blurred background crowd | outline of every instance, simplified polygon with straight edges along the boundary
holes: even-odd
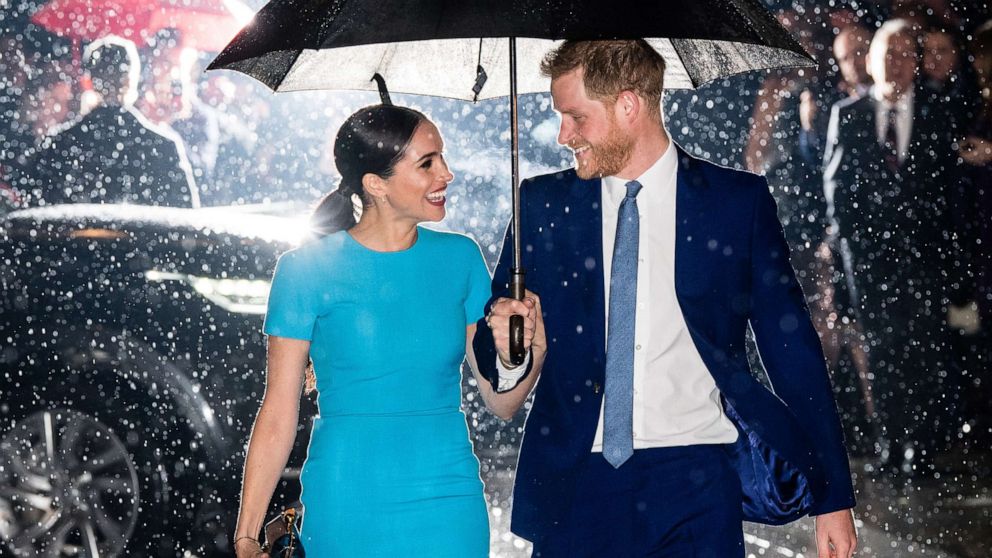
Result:
[[[908,482],[924,482],[956,470],[987,471],[992,440],[992,249],[992,9],[986,3],[948,0],[780,1],[766,2],[820,64],[814,70],[768,72],[725,80],[689,92],[669,92],[665,102],[666,122],[675,140],[698,156],[765,175],[776,198],[787,240],[831,367],[852,453],[871,469]],[[377,100],[367,94],[275,94],[234,72],[203,72],[206,63],[262,3],[146,1],[170,6],[180,15],[160,21],[122,18],[111,29],[122,38],[100,38],[102,27],[83,20],[111,15],[72,16],[72,1],[35,1],[6,7],[0,22],[0,194],[7,209],[62,203],[132,203],[188,207],[288,203],[304,207],[334,186],[330,139],[350,110]],[[475,105],[399,96],[399,101],[428,111],[450,139],[450,158],[462,187],[444,226],[474,234],[492,263],[508,216],[508,108],[499,100]],[[570,156],[554,144],[557,122],[547,95],[533,95],[521,102],[525,175],[570,165]]]

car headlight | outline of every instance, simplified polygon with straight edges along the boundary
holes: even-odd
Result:
[[[150,270],[145,272],[146,279],[154,282],[179,281],[187,283],[199,294],[218,306],[230,312],[248,314],[264,314],[266,310],[270,286],[270,282],[266,280],[259,280],[203,277],[186,274]]]

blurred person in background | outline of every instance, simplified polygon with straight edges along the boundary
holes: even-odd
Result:
[[[849,305],[849,294],[841,272],[842,264],[840,255],[833,250],[830,242],[822,242],[816,252],[819,277],[815,280],[818,296],[810,302],[815,324],[823,342],[824,350],[833,378],[840,408],[850,411],[842,414],[846,437],[853,455],[867,455],[872,453],[880,431],[863,331],[859,323],[846,309]],[[830,18],[838,32],[832,44],[833,59],[836,64],[837,78],[835,82],[835,104],[845,99],[862,97],[867,94],[873,82],[867,70],[867,53],[873,34],[850,10],[832,11]],[[817,188],[822,199],[822,148],[816,154],[819,173]],[[826,139],[826,125],[824,121],[814,137]],[[826,205],[824,200],[823,227],[829,237],[829,223],[825,217]],[[806,126],[803,134],[810,134],[811,126]]]
[[[922,75],[922,90],[928,97],[927,102],[934,104],[946,104],[955,120],[951,125],[958,129],[971,123],[976,115],[980,103],[979,92],[972,68],[967,62],[962,42],[956,34],[942,28],[932,28],[925,32],[923,40]]]
[[[161,125],[170,123],[176,114],[181,114],[189,110],[189,100],[183,93],[183,54],[185,50],[182,44],[181,30],[171,28],[166,28],[158,31],[149,39],[148,46],[142,49],[141,56],[145,62],[141,67],[140,86],[135,103],[136,108],[152,122]]]
[[[0,195],[6,207],[13,207],[19,204],[21,199],[15,188],[22,179],[25,161],[23,155],[29,151],[32,143],[29,131],[20,115],[21,103],[28,77],[28,68],[22,43],[14,33],[4,33],[0,38]]]
[[[49,61],[40,68],[30,82],[27,93],[21,97],[22,108],[21,113],[30,130],[35,148],[40,146],[46,137],[55,133],[67,122],[75,119],[74,106],[76,102],[73,86],[62,64],[55,61]]]
[[[194,174],[194,178],[202,192],[212,180],[216,164],[220,132],[217,113],[198,98],[196,85],[197,77],[205,80],[204,69],[197,50],[183,46],[181,31],[168,28],[158,32],[151,41],[151,47],[146,50],[148,62],[137,106],[141,112],[158,125],[170,127],[181,139]]]
[[[819,182],[820,142],[817,132],[818,109],[816,99],[820,81],[806,69],[772,72],[766,76],[757,95],[752,116],[752,128],[744,152],[746,167],[753,172],[766,175],[776,200],[793,254],[798,259],[794,261],[800,280],[808,292],[813,292],[806,281],[814,274],[807,270],[810,257],[823,237],[824,207]],[[779,20],[796,35],[807,51],[813,52],[812,33],[806,20],[792,10],[785,10],[779,16]]]
[[[197,207],[199,202],[191,171],[179,141],[168,131],[157,128],[134,110],[140,64],[134,43],[118,37],[107,37],[89,44],[83,55],[84,69],[95,93],[99,95],[100,104],[81,119],[49,139],[30,163],[33,178],[28,201],[39,204],[76,203],[128,203],[185,207]]]
[[[838,88],[847,97],[861,97],[867,93],[872,83],[871,78],[867,71],[866,61],[868,49],[872,36],[872,32],[862,25],[852,24],[840,29],[833,43],[833,55],[842,78],[838,83]]]
[[[965,315],[960,321],[962,328],[972,333],[973,352],[977,355],[979,373],[973,376],[974,388],[969,391],[969,405],[972,410],[968,415],[974,423],[971,428],[977,438],[975,447],[992,448],[992,423],[988,416],[989,386],[992,381],[988,373],[992,368],[992,287],[992,19],[977,30],[969,46],[981,95],[981,103],[975,120],[968,129],[968,135],[961,145],[960,154],[967,172],[971,179],[971,187],[969,205],[976,209],[969,219],[976,245],[972,262],[975,278],[975,295],[977,316],[969,321]]]
[[[320,193],[314,186],[326,178],[308,159],[320,159],[327,151],[324,137],[319,129],[295,126],[292,120],[297,116],[286,104],[270,103],[271,96],[267,90],[260,94],[261,85],[247,77],[236,74],[221,75],[211,73],[197,83],[202,109],[216,117],[218,132],[214,172],[200,188],[203,205],[257,204],[294,199],[299,193],[308,198]],[[310,113],[310,118],[321,119],[322,113]]]
[[[877,403],[900,469],[907,474],[933,475],[935,455],[945,449],[954,433],[959,402],[960,373],[955,370],[951,338],[945,319],[950,295],[960,304],[968,280],[955,255],[965,248],[958,235],[950,204],[963,184],[952,150],[954,131],[947,125],[951,118],[944,107],[930,105],[915,90],[919,66],[918,35],[908,21],[894,19],[880,26],[869,47],[868,69],[875,83],[868,95],[843,101],[832,107],[825,157],[824,189],[835,238],[841,252],[856,315],[866,332]]]
[[[839,258],[823,245],[827,227],[826,206],[822,186],[822,162],[826,128],[826,114],[820,107],[840,97],[866,91],[870,83],[864,61],[871,32],[849,22],[833,42],[840,71],[836,85],[805,70],[769,74],[764,80],[755,102],[752,130],[745,148],[745,158],[748,170],[765,175],[777,204],[779,217],[790,246],[791,261],[808,302],[814,325],[821,340],[842,409],[854,411],[843,414],[845,431],[855,453],[863,453],[870,437],[861,434],[874,430],[872,395],[862,335],[853,320],[838,311],[848,297],[833,264]],[[795,32],[806,50],[815,53],[812,33],[806,20],[788,9],[779,16],[780,21]]]

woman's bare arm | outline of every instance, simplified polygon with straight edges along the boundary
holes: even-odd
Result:
[[[299,417],[299,405],[309,353],[310,341],[272,336],[268,337],[267,373],[265,393],[250,436],[244,471],[240,511],[234,540],[244,537],[256,538],[262,527],[268,505],[294,444]],[[257,549],[238,544],[236,548],[239,557],[257,555]]]

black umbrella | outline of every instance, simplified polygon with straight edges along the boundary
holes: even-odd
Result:
[[[320,89],[377,90],[386,98],[383,77],[393,91],[471,100],[510,96],[514,247],[511,292],[516,299],[524,298],[523,270],[520,265],[517,94],[547,91],[547,80],[538,73],[540,60],[560,40],[645,39],[666,59],[665,88],[690,89],[715,79],[757,69],[815,66],[813,59],[757,0],[588,0],[584,2],[545,0],[272,0],[258,12],[254,19],[212,62],[207,69],[231,69],[247,74],[276,91]],[[511,329],[515,362],[523,362],[521,317]],[[517,71],[517,58],[523,61],[521,73]]]

